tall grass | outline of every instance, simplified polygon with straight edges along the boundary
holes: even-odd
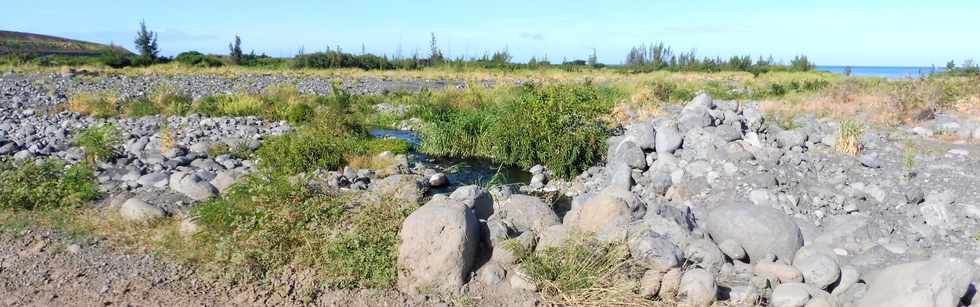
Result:
[[[488,158],[503,164],[529,167],[535,164],[543,164],[560,176],[568,178],[604,159],[606,131],[600,119],[609,113],[620,93],[611,88],[582,84],[558,84],[541,86],[527,85],[513,90],[512,94],[497,102],[482,96],[478,93],[469,95],[474,101],[446,100],[431,101],[420,109],[421,116],[431,124],[422,131],[422,151],[434,155],[457,157],[473,157]]]
[[[84,165],[66,166],[64,162],[52,159],[44,160],[40,162],[30,161],[23,161],[17,162],[6,159],[0,159],[0,193],[0,209],[28,210],[41,209],[50,209],[80,206],[85,203],[97,199],[101,195],[95,182],[94,173],[90,167]]]
[[[115,125],[109,124],[103,124],[101,125],[94,125],[80,131],[76,137],[76,144],[82,148],[84,152],[85,163],[93,164],[102,162],[113,157],[117,154],[116,148],[121,142],[120,134]]]

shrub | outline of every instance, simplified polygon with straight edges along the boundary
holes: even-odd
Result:
[[[163,87],[158,87],[151,92],[148,98],[158,112],[168,115],[184,116],[192,110],[192,99],[189,94],[184,93],[171,86],[165,86]]]
[[[118,115],[120,100],[116,97],[107,93],[77,93],[70,98],[68,102],[68,109],[70,111],[98,118],[106,118]]]
[[[520,88],[515,98],[498,103],[483,102],[471,107],[454,107],[444,103],[424,107],[427,113],[424,117],[433,124],[422,131],[422,151],[430,154],[457,157],[478,157],[489,158],[503,164],[529,167],[538,163],[543,164],[560,176],[568,179],[604,158],[606,130],[599,119],[609,113],[618,94],[611,89],[585,85],[560,84],[543,86],[528,85]]]
[[[0,189],[0,208],[30,210],[69,207],[75,207],[96,199],[100,196],[93,172],[89,167],[82,165],[66,167],[63,162],[53,159],[44,160],[40,162],[28,161],[15,162],[5,159],[0,159]]]
[[[293,174],[314,171],[318,169],[336,169],[342,167],[345,162],[344,158],[350,151],[351,145],[341,136],[335,136],[319,134],[313,128],[269,138],[257,152],[260,163],[274,173]]]
[[[92,164],[104,161],[113,157],[117,154],[115,147],[121,142],[118,129],[113,124],[104,124],[91,126],[80,131],[76,138],[76,143],[85,151],[85,161]]]
[[[386,199],[370,199],[357,194],[332,195],[314,192],[302,185],[291,185],[285,177],[248,177],[234,186],[221,198],[202,203],[193,210],[192,214],[204,229],[195,239],[202,246],[211,247],[208,265],[235,280],[251,280],[260,279],[281,271],[288,266],[299,266],[303,269],[312,269],[320,280],[332,286],[344,288],[365,287],[392,287],[397,275],[396,266],[397,231],[401,222],[414,208],[400,206]]]

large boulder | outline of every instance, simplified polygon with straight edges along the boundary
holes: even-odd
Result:
[[[546,204],[536,197],[520,194],[513,194],[505,200],[500,203],[495,209],[495,214],[502,220],[507,222],[516,232],[521,233],[531,230],[539,233],[544,231],[548,227],[554,225],[559,224],[559,219],[556,213]]]
[[[424,183],[422,176],[418,175],[400,174],[395,174],[372,182],[370,188],[371,190],[381,194],[390,196],[396,199],[412,203],[419,203],[422,198],[427,187]]]
[[[732,204],[719,207],[709,212],[707,220],[707,230],[714,242],[721,243],[730,240],[741,246],[749,258],[750,263],[755,263],[765,258],[768,253],[787,263],[792,260],[796,252],[803,244],[803,238],[800,230],[791,217],[776,209],[746,204]]]
[[[859,302],[858,307],[886,306],[897,307],[930,306],[937,307],[957,307],[960,299],[966,295],[970,287],[973,275],[973,266],[963,260],[954,258],[939,258],[926,261],[908,263],[891,266],[873,275],[868,279],[869,287],[865,295]]]
[[[682,306],[701,307],[707,307],[712,305],[716,298],[717,286],[712,274],[705,270],[696,268],[685,272],[682,277],[679,289],[679,295],[678,299]]]
[[[449,197],[461,202],[470,208],[474,210],[477,218],[483,220],[487,219],[494,213],[492,196],[480,186],[472,185],[457,188]]]
[[[637,263],[651,269],[661,271],[666,271],[672,268],[680,267],[683,260],[683,251],[668,239],[650,230],[644,230],[638,233],[632,234],[631,233],[627,242],[631,257]]]
[[[397,262],[399,267],[398,286],[401,290],[410,293],[428,292],[455,293],[464,285],[474,263],[479,242],[479,222],[472,211],[459,201],[444,197],[435,198],[412,213],[403,223],[398,235],[399,241]]]
[[[613,154],[609,159],[609,164],[624,164],[634,169],[646,169],[647,166],[646,161],[646,157],[640,146],[629,140],[624,140],[615,145],[613,149]]]
[[[650,123],[637,123],[626,127],[626,140],[631,141],[644,150],[654,150],[656,142],[654,126]]]
[[[202,201],[214,196],[218,193],[217,189],[207,181],[200,177],[196,174],[184,172],[175,172],[170,177],[169,184],[171,189],[185,195],[193,200]]]
[[[138,198],[130,198],[123,203],[119,208],[119,214],[126,221],[138,223],[143,223],[150,222],[157,219],[165,217],[166,213],[158,207],[150,204]]]
[[[625,198],[633,198],[632,194],[628,191],[620,188],[611,187],[605,189],[568,214],[566,218],[566,224],[586,233],[600,234],[602,233],[621,232],[621,235],[625,236],[626,226],[633,220],[633,212],[630,202],[635,200]]]
[[[683,141],[683,134],[678,129],[676,121],[670,120],[664,120],[656,124],[655,145],[656,151],[660,153],[672,153],[679,148],[680,148]]]

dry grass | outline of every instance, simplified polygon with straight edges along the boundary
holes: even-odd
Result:
[[[118,115],[120,103],[120,99],[115,95],[107,93],[77,93],[70,98],[68,102],[68,110],[82,114],[99,118],[106,118]]]
[[[841,153],[853,156],[857,156],[861,150],[859,139],[862,129],[858,122],[851,120],[845,120],[840,122],[838,129],[837,138],[835,145],[836,150]]]
[[[168,125],[164,125],[160,127],[159,136],[160,134],[160,148],[159,150],[161,154],[164,154],[177,146],[176,136],[176,132]]]

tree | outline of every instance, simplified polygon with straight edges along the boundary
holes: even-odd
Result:
[[[590,66],[596,66],[597,62],[597,53],[595,48],[593,48],[592,51],[591,55],[589,56],[587,60],[587,64]]]
[[[139,52],[142,59],[148,63],[152,63],[156,61],[159,53],[157,41],[157,33],[150,31],[149,32],[144,21],[140,21],[140,30],[137,34],[135,41],[136,48]]]
[[[431,34],[430,48],[431,48],[430,58],[430,62],[434,63],[432,64],[438,63],[443,61],[443,56],[441,52],[438,47],[436,38],[433,31]]]
[[[229,44],[229,49],[230,51],[229,56],[233,65],[241,65],[243,53],[242,53],[240,36],[236,35],[234,42]]]

